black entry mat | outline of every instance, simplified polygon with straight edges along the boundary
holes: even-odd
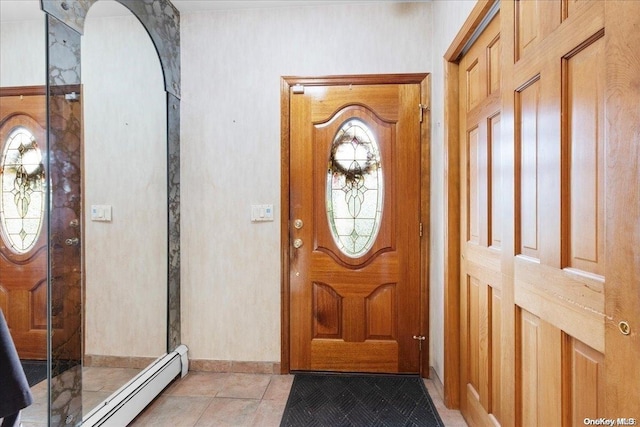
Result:
[[[30,388],[39,383],[47,378],[47,361],[29,360],[20,360],[28,382]]]
[[[304,374],[295,374],[293,383],[280,426],[284,427],[315,426],[390,426],[412,426],[421,427],[444,426],[427,391],[421,378],[417,376],[393,375],[329,374]]]

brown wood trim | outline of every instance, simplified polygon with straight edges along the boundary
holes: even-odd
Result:
[[[20,86],[18,87],[0,87],[0,97],[19,96],[30,96],[47,95],[47,86]],[[49,91],[53,95],[60,95],[75,91],[76,93],[81,93],[82,85],[76,84],[69,85],[51,86]]]
[[[88,354],[83,356],[83,366],[90,367],[122,368],[139,369],[144,369],[158,359],[155,357],[127,356],[98,355]]]
[[[282,78],[290,86],[297,84],[312,86],[320,86],[343,85],[351,84],[356,85],[383,84],[420,84],[427,77],[428,73],[416,73],[412,74],[387,74],[365,75],[343,75],[331,76],[309,77],[304,77],[286,76]]]
[[[290,87],[296,84],[311,86],[355,84],[353,85],[378,84],[421,84],[421,102],[430,106],[430,73],[415,73],[412,74],[348,75],[312,77],[301,77],[287,76],[281,77],[281,279],[281,355],[280,374],[286,374],[290,373],[290,324],[289,320],[290,310],[290,288],[289,273],[290,255],[289,232],[290,200],[289,188],[290,184],[290,140],[289,136],[290,122]],[[424,331],[428,336],[428,315],[429,311],[428,298],[428,246],[429,236],[428,227],[430,215],[429,210],[430,188],[429,190],[430,160],[429,148],[430,144],[430,114],[424,114],[425,120],[421,128],[421,143],[426,148],[422,156],[423,178],[421,182],[421,195],[424,199],[421,208],[421,217],[426,231],[421,248],[424,252],[422,266],[426,274],[422,275],[421,289],[425,292],[421,301],[421,325],[425,327]],[[428,351],[424,351],[428,357],[421,361],[421,369],[429,364]],[[429,369],[422,370],[422,375],[429,375]]]
[[[237,373],[260,374],[281,374],[281,368],[280,363],[276,362],[237,361],[233,360],[220,360],[198,359],[189,359],[189,371],[224,373]]]
[[[465,45],[471,38],[478,27],[493,5],[498,0],[478,0],[468,17],[451,44],[444,56],[446,61],[457,61]]]
[[[46,95],[46,86],[21,86],[19,87],[0,87],[0,97],[17,96],[24,95],[22,96],[27,96]]]
[[[285,78],[281,78],[281,279],[281,368],[281,374],[287,374],[290,370],[290,338],[289,334],[290,328],[290,291],[289,268],[290,258],[289,245],[290,187],[290,88],[293,84]]]
[[[421,268],[422,272],[421,277],[421,302],[420,313],[422,333],[426,338],[420,357],[420,375],[425,378],[430,378],[431,368],[429,354],[430,343],[429,328],[429,284],[429,265],[430,255],[429,251],[430,235],[430,175],[431,155],[430,153],[431,141],[430,135],[431,131],[431,113],[430,109],[431,89],[431,76],[427,75],[421,82],[421,104],[429,107],[429,111],[423,111],[423,120],[421,124],[421,204],[420,221],[422,225],[421,252]]]
[[[49,94],[53,96],[54,95],[65,95],[72,92],[76,92],[81,95],[82,87],[84,87],[80,84],[68,84],[70,85],[65,85],[49,86]]]
[[[460,275],[460,177],[459,126],[458,104],[459,98],[458,73],[459,65],[452,62],[445,62],[445,110],[444,114],[445,126],[444,144],[445,154],[445,189],[444,193],[445,201],[444,266],[444,394],[443,399],[446,406],[450,408],[460,408],[460,383],[460,289],[459,285]]]

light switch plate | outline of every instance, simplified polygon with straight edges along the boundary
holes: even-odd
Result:
[[[263,205],[251,205],[251,222],[259,222],[274,221],[273,204],[265,204]]]
[[[112,219],[112,209],[111,205],[91,205],[91,220],[101,222],[110,222]]]

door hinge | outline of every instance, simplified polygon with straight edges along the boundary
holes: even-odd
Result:
[[[419,226],[419,236],[422,237],[423,235],[423,223],[420,223]]]
[[[422,342],[426,340],[426,337],[421,335],[418,336],[414,334],[413,339],[418,341],[419,345],[419,351],[422,351]]]
[[[419,104],[419,120],[421,124],[423,121],[423,115],[424,111],[430,112],[430,107],[426,104]]]

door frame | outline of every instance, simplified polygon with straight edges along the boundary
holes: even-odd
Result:
[[[378,84],[420,84],[421,90],[420,106],[416,106],[416,114],[420,114],[422,106],[427,106],[420,127],[421,139],[421,196],[420,219],[424,227],[420,243],[421,259],[420,286],[421,299],[420,310],[420,326],[426,341],[422,347],[426,349],[421,353],[420,372],[423,377],[429,376],[429,269],[430,179],[430,73],[414,73],[412,74],[344,75],[312,77],[303,77],[287,76],[281,77],[281,216],[281,359],[280,370],[282,374],[290,374],[290,288],[289,273],[291,253],[290,216],[290,103],[291,87],[296,85],[309,86],[371,85]]]
[[[443,392],[445,405],[449,408],[459,408],[461,387],[460,356],[461,343],[460,332],[460,252],[460,176],[459,100],[459,61],[490,22],[494,7],[498,0],[479,0],[460,29],[444,56],[444,67],[445,101],[444,121],[445,185],[444,194],[445,198],[444,275],[444,364]]]

